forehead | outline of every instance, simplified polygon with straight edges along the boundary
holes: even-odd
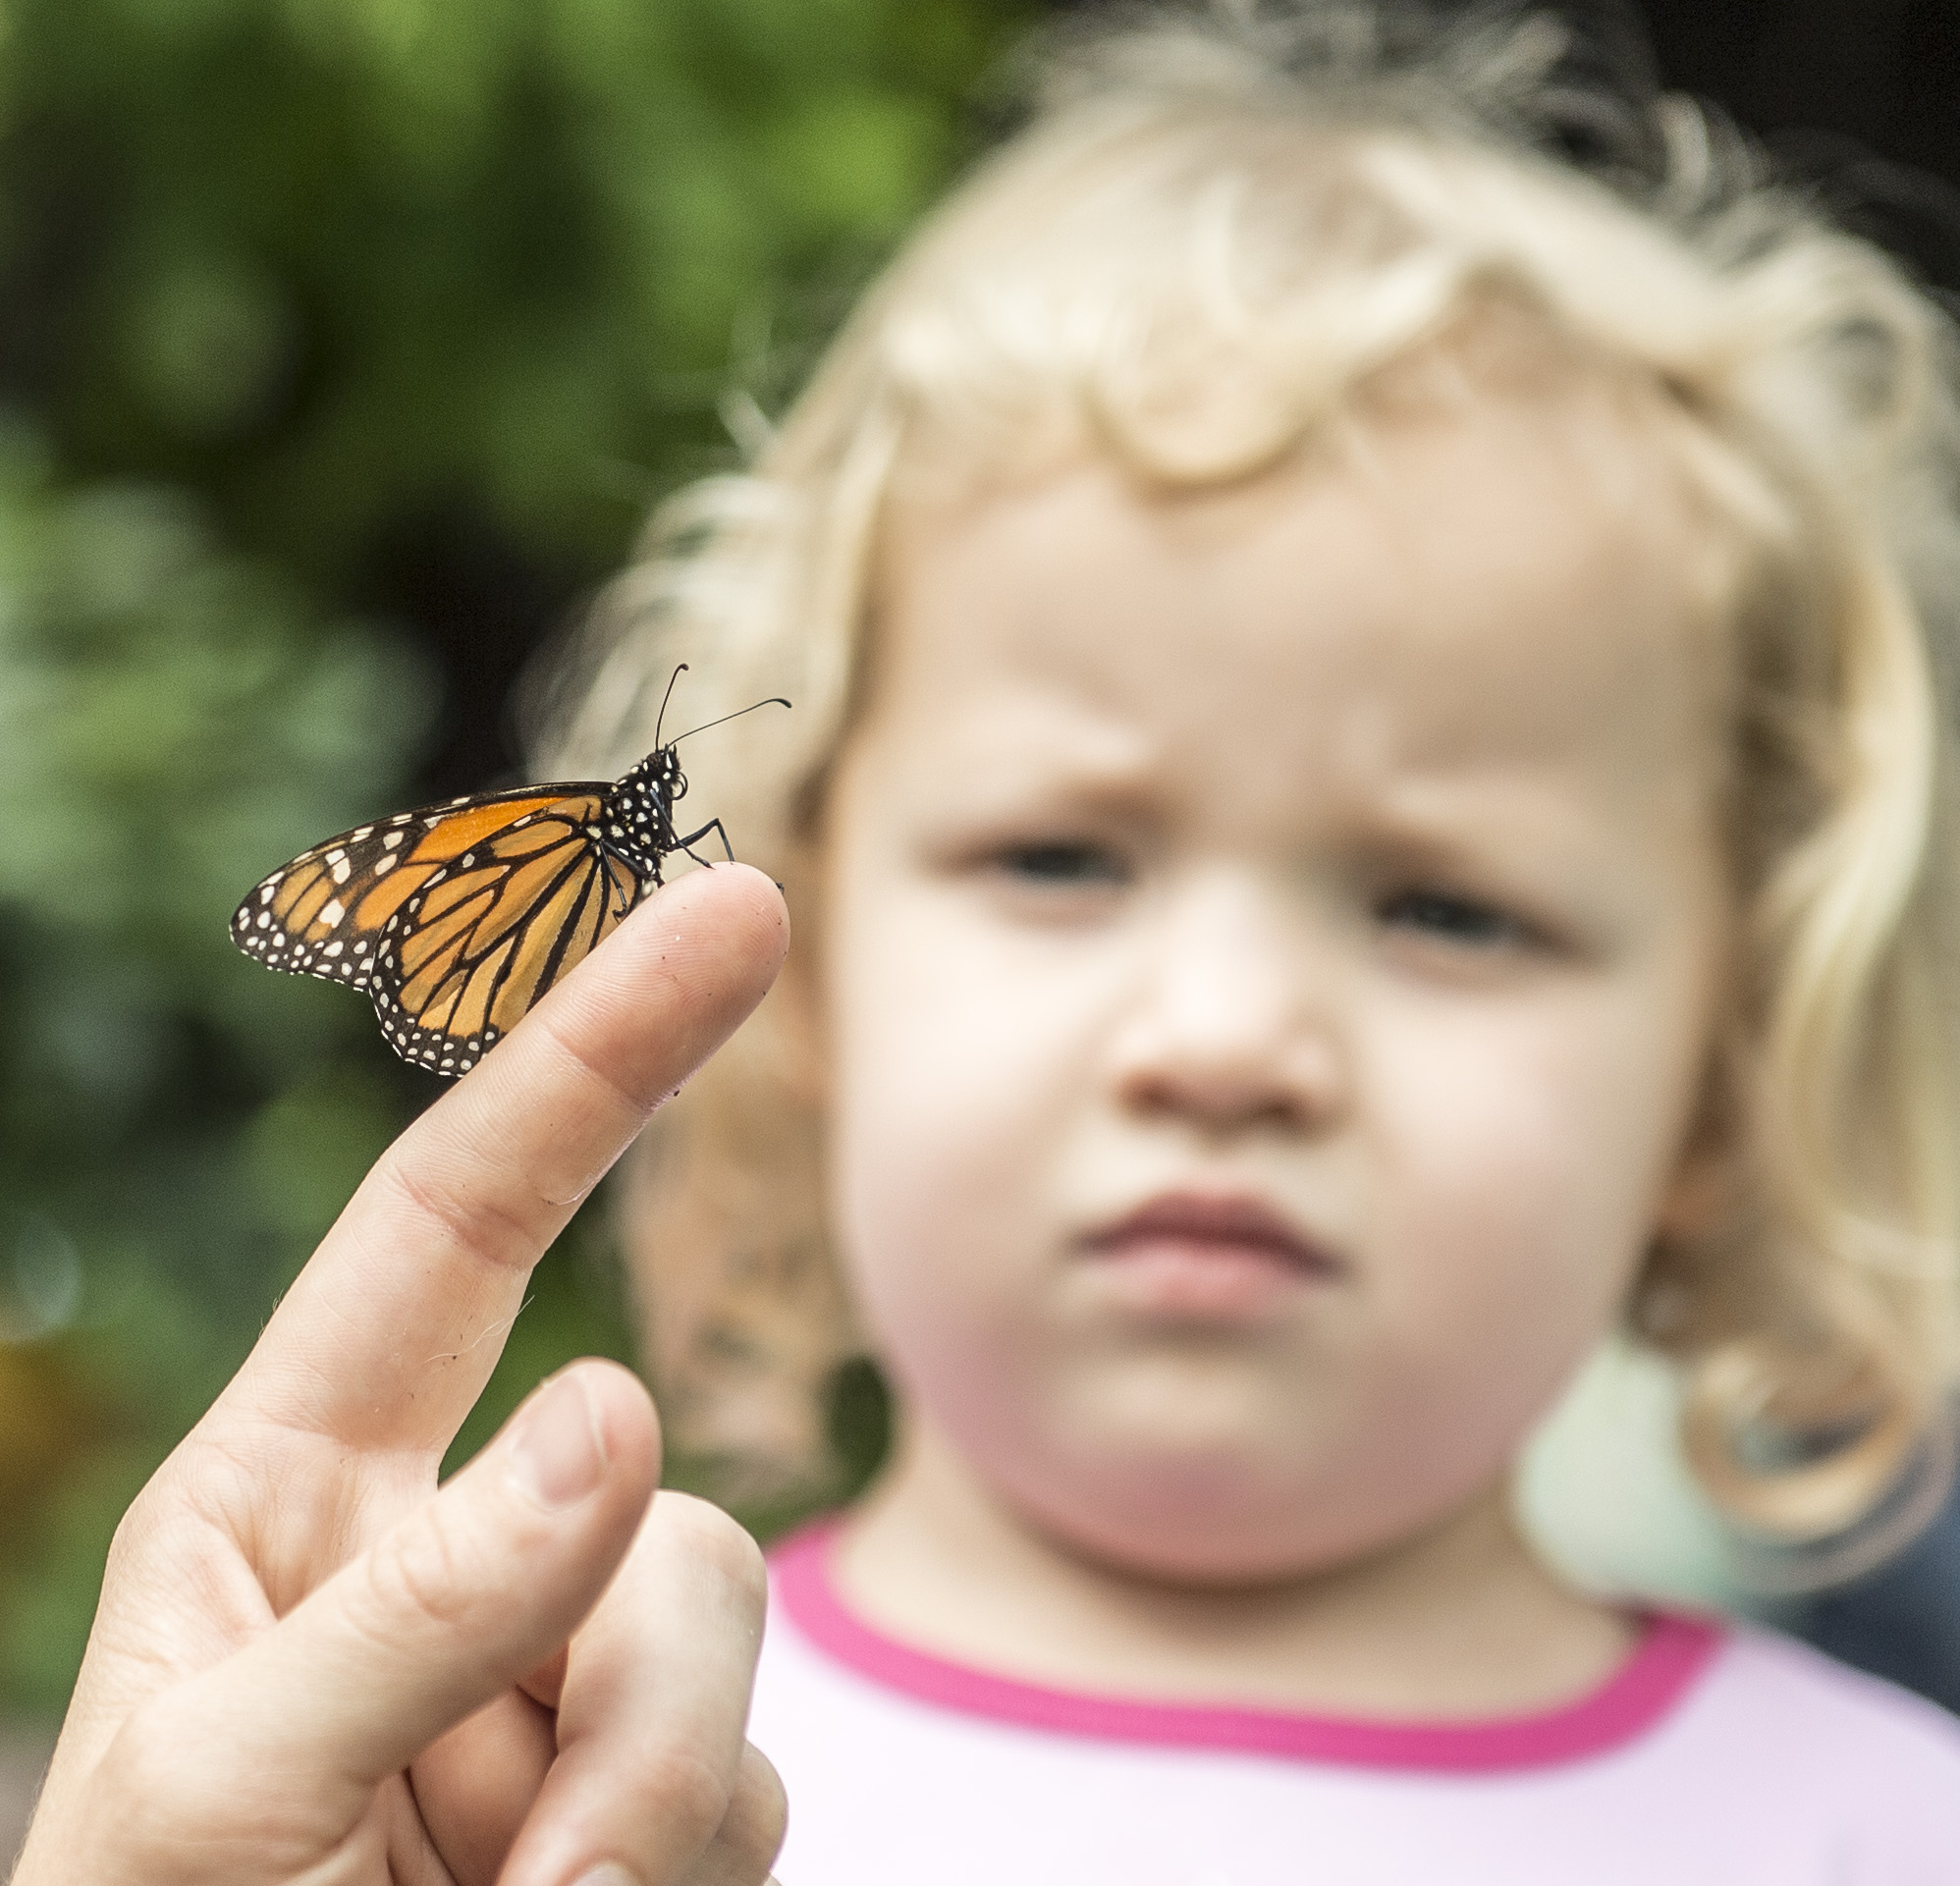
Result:
[[[1228,489],[1148,495],[1108,466],[1084,461],[1035,484],[899,512],[884,546],[872,718],[912,707],[921,733],[942,749],[1041,743],[1043,723],[1147,763],[1172,748],[1232,738],[1244,749],[1359,770],[1591,755],[1602,763],[1641,766],[1702,744],[1718,694],[1707,608],[1716,551],[1661,446],[1610,388],[1580,385],[1530,397],[1476,396],[1452,406],[1357,420],[1306,462]]]

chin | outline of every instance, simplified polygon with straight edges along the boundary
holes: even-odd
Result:
[[[1187,1588],[1245,1589],[1291,1583],[1358,1563],[1445,1524],[1502,1477],[1502,1460],[1432,1451],[1427,1472],[1413,1472],[1406,1452],[1388,1458],[1342,1447],[1308,1456],[1254,1442],[1156,1431],[1098,1446],[1078,1443],[1062,1454],[1017,1448],[989,1475],[996,1494],[1030,1528],[1071,1556],[1125,1578]]]
[[[1279,1585],[1327,1569],[1348,1556],[1331,1541],[1316,1548],[1297,1538],[1275,1538],[1255,1523],[1237,1529],[1165,1522],[1142,1524],[1137,1514],[1105,1515],[1075,1511],[1062,1515],[1027,1517],[1069,1555],[1128,1580],[1184,1588],[1225,1590]]]
[[[1062,1473],[1038,1484],[997,1484],[997,1490],[1028,1526],[1073,1556],[1124,1577],[1162,1584],[1218,1589],[1265,1586],[1313,1575],[1380,1548],[1413,1524],[1405,1511],[1356,1510],[1350,1489],[1321,1491],[1237,1460],[1189,1456],[1172,1466],[1159,1450],[1131,1462],[1104,1459],[1089,1473]]]

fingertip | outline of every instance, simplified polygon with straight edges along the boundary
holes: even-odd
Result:
[[[782,894],[764,874],[740,864],[695,870],[652,891],[591,959],[591,966],[606,965],[606,973],[592,979],[585,965],[554,993],[547,1005],[570,1006],[566,997],[576,991],[601,1010],[625,995],[643,1015],[651,1005],[672,1012],[695,1040],[687,1051],[696,1059],[712,1050],[758,1003],[781,968],[789,944],[789,920]]]
[[[643,1381],[628,1367],[603,1358],[586,1358],[570,1365],[560,1375],[576,1375],[585,1389],[610,1466],[651,1485],[658,1482],[662,1452],[662,1437],[657,1410]]]
[[[483,1109],[500,1113],[518,1106],[548,1129],[552,1115],[574,1123],[591,1103],[604,1114],[599,1159],[578,1159],[566,1185],[554,1179],[542,1195],[556,1204],[581,1200],[655,1105],[675,1091],[731,1036],[766,995],[789,950],[789,918],[781,896],[767,877],[747,866],[698,870],[658,889],[555,989],[450,1097],[463,1132]],[[554,1084],[569,1074],[570,1087],[553,1096]]]
[[[768,1581],[766,1560],[755,1536],[713,1500],[669,1488],[660,1495],[659,1525],[642,1544],[674,1564],[685,1564],[698,1572],[712,1572],[727,1590],[735,1605],[753,1612],[758,1624],[767,1604]]]
[[[644,1386],[620,1364],[588,1358],[547,1376],[511,1417],[501,1435],[508,1470],[519,1491],[551,1512],[574,1506],[602,1490],[610,1502],[626,1501],[637,1514],[659,1482],[660,1441],[657,1416]]]
[[[628,921],[649,927],[674,921],[712,927],[729,962],[745,965],[767,985],[781,967],[791,940],[788,907],[780,887],[754,866],[726,862],[686,873],[654,890]]]

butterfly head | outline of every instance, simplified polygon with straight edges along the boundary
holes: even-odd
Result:
[[[687,786],[676,746],[670,743],[656,748],[630,770],[620,782],[620,789],[630,789],[668,804],[684,796]]]
[[[750,712],[752,708],[703,724],[661,744],[657,727],[655,748],[620,780],[608,795],[606,825],[612,834],[611,846],[643,877],[660,883],[660,862],[669,853],[688,848],[689,841],[677,835],[673,815],[674,806],[687,793],[688,783],[679,762],[679,741]],[[789,705],[778,697],[754,705]],[[703,831],[721,829],[713,820]]]

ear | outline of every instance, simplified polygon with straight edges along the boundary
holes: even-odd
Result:
[[[1735,1201],[1736,1190],[1733,1160],[1727,1154],[1711,1151],[1686,1154],[1661,1197],[1655,1227],[1658,1235],[1670,1241],[1693,1241],[1711,1234],[1728,1215]]]
[[[1667,1241],[1693,1241],[1710,1235],[1729,1216],[1738,1202],[1739,1174],[1736,1114],[1717,1056],[1703,1083],[1702,1094],[1672,1172],[1661,1195],[1655,1222],[1655,1234]]]

